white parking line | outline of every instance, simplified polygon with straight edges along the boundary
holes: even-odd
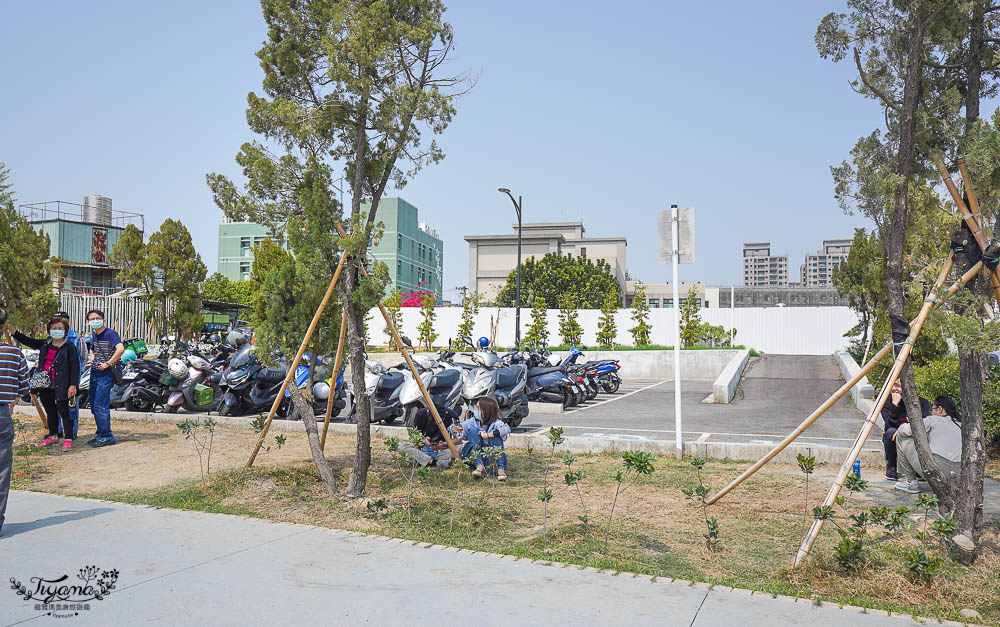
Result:
[[[663,380],[629,392],[620,396],[616,396],[593,404],[571,409],[563,413],[565,414],[569,414],[595,407],[622,399],[631,395],[651,388],[662,384],[668,382],[668,380]]]
[[[664,430],[654,429],[642,429],[626,428],[615,426],[599,426],[586,424],[588,425],[559,425],[566,429],[577,429],[617,431],[626,431],[642,433],[676,433],[673,429]],[[766,438],[785,437],[780,434],[755,434],[739,433],[711,432],[707,435],[722,436],[757,437]],[[799,438],[814,440],[852,441],[857,438],[837,438],[814,436],[803,435]],[[691,434],[697,433],[703,436],[706,433],[698,431],[682,431],[682,433]]]
[[[702,435],[697,438],[696,442],[706,442],[711,435],[713,435],[709,432],[705,432],[707,433],[702,433]]]

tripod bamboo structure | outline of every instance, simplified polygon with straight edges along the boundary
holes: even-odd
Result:
[[[267,419],[251,455],[246,464],[247,468],[252,467],[256,457],[265,439],[277,410],[284,396],[285,392],[306,349],[309,341],[332,294],[336,283],[342,271],[347,255],[346,250],[341,256],[329,285],[316,311],[293,361],[289,366],[287,373],[269,412]]]
[[[386,323],[387,328],[406,362],[423,397],[428,410],[431,414],[451,452],[456,463],[460,460],[459,454],[448,431],[443,422],[417,370],[410,357],[406,347],[403,343],[388,312],[380,299],[377,305]],[[341,225],[338,221],[336,227],[342,237],[347,237]],[[367,276],[367,271],[363,265],[358,265],[362,276]]]

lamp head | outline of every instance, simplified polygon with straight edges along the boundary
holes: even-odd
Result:
[[[507,188],[498,188],[498,191],[502,193],[510,194],[511,193],[509,189]]]

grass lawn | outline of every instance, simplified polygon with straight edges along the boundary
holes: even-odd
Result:
[[[220,429],[215,433],[211,472],[202,483],[197,453],[175,425],[114,421],[119,445],[93,450],[83,444],[92,428],[84,422],[79,446],[68,454],[35,447],[42,432],[21,434],[15,456],[14,487],[153,506],[227,513],[361,531],[479,550],[730,586],[959,621],[959,609],[976,608],[985,623],[1000,625],[1000,539],[995,525],[984,534],[982,556],[970,569],[946,560],[941,574],[928,585],[904,575],[903,555],[913,541],[909,534],[874,542],[861,573],[852,575],[835,562],[832,550],[839,538],[829,522],[804,567],[793,571],[790,563],[812,518],[805,512],[820,501],[836,469],[820,465],[812,477],[807,501],[801,473],[792,465],[771,465],[708,510],[718,519],[721,533],[718,549],[707,549],[701,506],[680,491],[698,481],[690,461],[657,457],[653,475],[642,478],[618,498],[607,547],[604,540],[622,458],[610,455],[577,455],[572,469],[586,472],[578,490],[562,483],[567,466],[544,451],[509,450],[509,481],[475,480],[466,472],[459,471],[434,469],[414,479],[411,504],[407,507],[409,469],[386,452],[383,441],[373,437],[373,460],[366,499],[325,498],[303,434],[286,432],[287,442],[279,449],[272,439],[252,470],[242,469],[256,436],[248,430]],[[354,438],[331,433],[326,450],[342,488],[347,482]],[[712,459],[704,467],[705,484],[717,489],[736,476],[747,463]],[[538,499],[547,466],[552,496],[543,528],[543,503]],[[874,504],[866,493],[847,502],[849,513],[858,512]],[[1000,476],[1000,465],[992,462],[989,473]],[[577,517],[586,513],[589,523],[586,528]]]

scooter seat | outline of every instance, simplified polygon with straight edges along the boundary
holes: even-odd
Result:
[[[430,388],[451,388],[459,381],[459,370],[447,370],[437,374],[430,380]]]
[[[563,366],[556,366],[554,367],[539,367],[533,368],[528,371],[528,376],[533,377],[541,375],[555,372],[559,372],[563,370]]]
[[[265,383],[277,383],[282,381],[285,377],[287,373],[284,369],[276,368],[264,368],[259,371],[257,377],[258,381]]]
[[[519,376],[520,370],[515,368],[500,368],[498,375],[498,381],[497,383],[498,387],[506,387],[514,385],[517,381]]]
[[[391,371],[380,376],[376,386],[376,390],[391,390],[402,384],[405,376],[400,372],[396,371]]]

